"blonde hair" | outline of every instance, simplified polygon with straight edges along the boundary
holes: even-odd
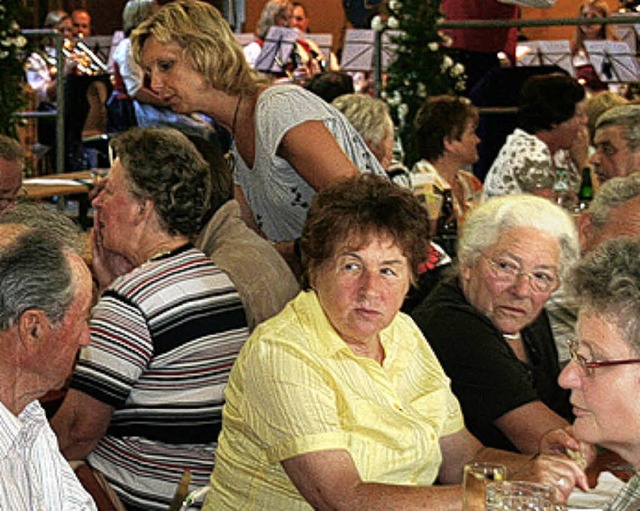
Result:
[[[179,0],[165,5],[150,18],[143,22],[131,35],[132,52],[136,61],[142,66],[142,50],[147,40],[153,36],[160,44],[175,43],[181,47],[187,63],[196,71],[203,75],[214,88],[231,95],[251,94],[256,92],[259,85],[268,83],[269,79],[253,70],[249,65],[240,46],[226,21],[215,7],[202,1],[192,0]]]
[[[597,11],[600,17],[604,18],[608,18],[610,14],[610,10],[606,0],[586,0],[581,5],[578,11],[578,17],[584,17],[584,10],[588,7],[590,7]],[[583,26],[577,26],[574,35],[572,42],[572,51],[574,54],[584,48],[584,35]],[[599,39],[618,40],[608,24],[602,24],[598,37]]]

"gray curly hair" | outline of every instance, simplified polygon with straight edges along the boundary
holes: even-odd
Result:
[[[572,218],[561,208],[547,199],[531,195],[515,195],[494,198],[484,203],[471,212],[466,218],[459,242],[458,253],[460,265],[465,266],[473,266],[477,260],[486,249],[497,242],[501,235],[510,228],[531,227],[551,236],[557,240],[561,251],[559,265],[559,273],[562,280],[564,274],[578,258],[579,250],[578,234]]]
[[[619,238],[602,243],[575,266],[569,275],[568,288],[573,295],[581,310],[594,311],[600,316],[604,316],[618,326],[624,338],[635,351],[640,355],[640,332],[638,327],[640,319],[640,238]]]
[[[169,234],[181,234],[190,238],[199,231],[204,216],[209,209],[211,192],[211,178],[209,166],[194,145],[183,133],[171,128],[133,128],[115,137],[111,142],[111,146],[122,165],[129,185],[129,193],[141,200],[150,199],[154,204],[159,217]]]

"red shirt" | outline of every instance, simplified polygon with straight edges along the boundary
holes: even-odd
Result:
[[[453,40],[451,48],[486,53],[496,53],[503,50],[511,59],[515,54],[515,48],[517,28],[450,29],[442,30]],[[502,4],[495,0],[442,0],[441,9],[447,20],[511,20],[520,18],[519,6]],[[510,38],[510,32],[514,33]]]

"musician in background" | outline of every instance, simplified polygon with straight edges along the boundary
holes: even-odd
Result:
[[[270,28],[274,26],[294,28],[292,24],[294,5],[290,0],[268,0],[264,6],[256,30],[257,40],[244,47],[244,54],[251,67],[255,67]],[[301,37],[296,40],[296,44],[289,63],[285,63],[285,73],[276,77],[295,81],[298,83],[302,83],[312,76],[324,71],[326,60],[317,44],[310,40]]]
[[[309,52],[315,52],[315,59],[321,58],[320,65],[323,71],[337,71],[340,67],[336,55],[331,51],[329,55],[329,62],[325,62],[323,53],[314,41],[308,38],[300,38],[299,43]],[[311,21],[308,15],[306,7],[301,2],[293,2],[293,15],[290,23],[291,27],[296,29],[302,36],[311,33],[310,27]],[[307,48],[304,46],[306,42]]]
[[[43,112],[55,112],[57,108],[57,79],[64,74],[65,106],[64,110],[65,130],[65,145],[64,170],[79,170],[96,166],[91,161],[91,152],[85,149],[82,144],[83,137],[93,136],[103,132],[106,121],[106,112],[105,103],[111,88],[110,77],[106,70],[106,65],[85,45],[86,51],[76,45],[77,41],[74,37],[72,19],[67,12],[60,10],[48,12],[44,24],[44,28],[53,29],[63,35],[63,66],[61,70],[57,68],[57,55],[54,38],[44,38],[42,47],[29,56],[26,66],[26,76],[28,84],[35,93],[39,102],[37,109]],[[51,117],[38,120],[38,143],[48,148],[49,167],[53,167],[56,157],[56,117]],[[92,126],[91,132],[85,130],[85,126]]]
[[[89,12],[85,9],[75,9],[71,15],[73,25],[73,29],[74,37],[90,37],[93,33],[91,21],[91,16]]]

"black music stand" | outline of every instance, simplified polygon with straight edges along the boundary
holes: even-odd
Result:
[[[517,59],[517,66],[525,67],[534,66],[557,66],[563,69],[570,75],[575,78],[576,74],[572,61],[570,44],[568,40],[538,40],[534,41],[525,41],[518,44],[516,53]]]
[[[590,61],[596,72],[601,80],[606,83],[625,83],[636,82],[640,80],[640,74],[637,61],[626,43],[622,41],[601,40],[603,41],[584,41],[585,48],[588,53]]]
[[[276,26],[272,26],[265,37],[261,52],[256,61],[255,68],[259,71],[265,73],[281,74],[285,72],[285,67],[291,60],[296,41],[298,34],[296,30],[291,28]]]

